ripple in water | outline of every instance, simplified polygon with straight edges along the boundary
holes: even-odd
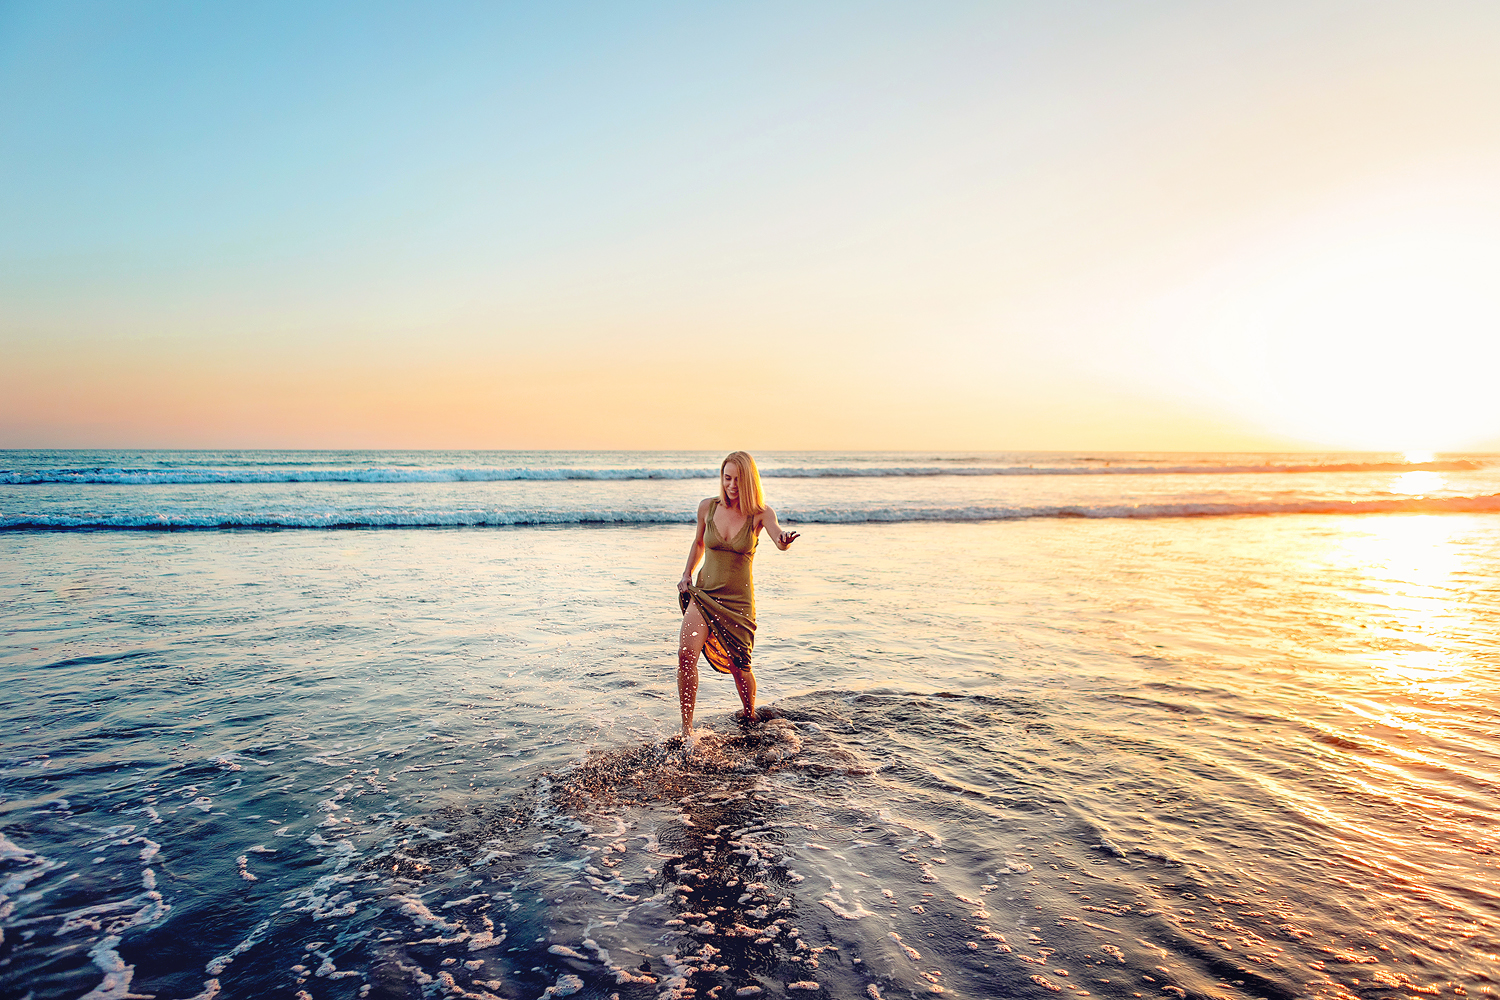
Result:
[[[577,547],[559,534],[428,537],[395,559],[401,536],[383,536],[388,582],[328,541],[295,549],[267,536],[168,538],[123,546],[140,570],[37,569],[39,582],[11,586],[30,643],[7,678],[7,756],[0,760],[0,995],[33,997],[1477,996],[1495,988],[1494,707],[1482,599],[1462,582],[1487,566],[1485,535],[1457,523],[1410,529],[1412,553],[1452,535],[1457,557],[1338,580],[1316,601],[1302,587],[1306,574],[1265,571],[1264,552],[1280,530],[1249,524],[1032,526],[1011,534],[966,532],[964,544],[1017,544],[983,565],[1003,566],[1016,601],[957,619],[931,609],[960,591],[992,592],[954,571],[960,549],[913,528],[881,534],[902,568],[840,633],[837,601],[767,601],[808,610],[767,630],[767,658],[792,688],[800,666],[786,648],[812,650],[809,674],[843,679],[783,700],[780,717],[743,731],[724,713],[702,719],[715,732],[691,762],[657,733],[673,723],[669,670],[642,675],[651,650],[605,658],[636,634],[605,620],[606,602],[521,603],[500,630],[462,554],[484,541],[487,554],[515,560],[514,581],[496,569],[483,591],[579,595],[581,584],[524,590],[516,583],[560,563],[545,546]],[[1151,565],[1175,601],[1189,593],[1209,626],[1111,563],[1140,572],[1142,539],[1178,546]],[[848,594],[872,564],[858,561],[871,536],[852,533],[828,561]],[[653,578],[624,541],[579,574]],[[267,572],[225,575],[225,553],[263,552],[291,583],[262,587]],[[951,662],[911,647],[950,638],[955,620],[975,623]],[[867,643],[900,683],[851,682]],[[1077,529],[1102,542],[1068,575]],[[446,636],[472,615],[485,646]],[[1088,579],[1087,601],[1065,602],[1072,579]],[[918,669],[948,670],[919,690]],[[25,543],[71,546],[95,559],[80,541]]]

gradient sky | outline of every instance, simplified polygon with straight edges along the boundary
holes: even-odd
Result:
[[[1500,449],[1500,3],[1293,2],[765,3],[0,3],[0,447],[489,447],[1089,449]]]

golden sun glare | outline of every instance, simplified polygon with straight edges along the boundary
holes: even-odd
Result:
[[[1250,320],[1265,338],[1269,412],[1264,415],[1282,432],[1314,435],[1348,447],[1373,450],[1460,449],[1470,435],[1494,424],[1495,407],[1477,372],[1495,369],[1495,332],[1500,329],[1500,303],[1492,289],[1500,261],[1490,261],[1484,274],[1476,264],[1479,258],[1449,248],[1393,247],[1374,247],[1346,259],[1313,266],[1279,288],[1270,291]]]
[[[1477,625],[1461,579],[1469,563],[1460,543],[1465,525],[1464,520],[1440,515],[1418,515],[1374,519],[1347,539],[1342,556],[1360,570],[1365,586],[1362,597],[1367,609],[1360,626],[1367,631],[1375,647],[1364,655],[1388,678],[1404,687],[1434,695],[1455,695],[1479,680],[1469,671]],[[1415,472],[1396,477],[1419,476],[1443,477],[1427,472]],[[1405,489],[1397,482],[1392,491]]]
[[[1180,331],[1168,349],[1186,358],[1176,367],[1215,395],[1216,402],[1270,431],[1319,446],[1378,451],[1461,450],[1500,436],[1500,405],[1488,382],[1500,362],[1500,236],[1485,218],[1500,220],[1500,211],[1471,212],[1429,205],[1403,211],[1370,202],[1335,216],[1308,220],[1225,262],[1173,299],[1168,318]]]

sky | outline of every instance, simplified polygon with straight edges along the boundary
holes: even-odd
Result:
[[[0,447],[226,447],[1273,450],[1500,450],[1500,4],[1489,2],[1061,0],[914,3],[150,3],[0,2]]]

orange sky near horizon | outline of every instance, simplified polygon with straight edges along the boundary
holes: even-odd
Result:
[[[762,450],[921,450],[940,440],[940,450],[999,450],[996,441],[1023,440],[1025,450],[1136,450],[1144,428],[1156,451],[1299,451],[1299,442],[1246,432],[1166,401],[1125,397],[1104,388],[1091,400],[1064,399],[1019,382],[961,396],[892,384],[883,397],[872,384],[819,386],[816,364],[785,375],[751,379],[717,405],[696,388],[702,370],[687,362],[633,366],[629,360],[601,355],[588,364],[533,357],[463,366],[420,363],[398,370],[355,360],[342,364],[240,368],[230,377],[213,365],[188,377],[141,358],[116,360],[108,365],[109,377],[91,385],[76,383],[76,366],[31,369],[41,377],[6,396],[5,410],[53,414],[37,432],[108,447],[247,448],[574,449],[719,449],[738,446]],[[754,420],[737,423],[723,411],[731,405]],[[1129,412],[1129,425],[1112,431],[1110,420]],[[162,427],[182,428],[165,436]]]
[[[1478,4],[1270,3],[1250,8],[1131,2],[890,7],[838,3],[747,9],[662,5],[631,18],[602,5],[581,22],[553,9],[460,4],[423,14],[395,5],[238,10],[19,5],[0,13],[0,89],[13,113],[0,124],[0,184],[32,194],[0,210],[0,447],[682,448],[1284,451],[1297,449],[1500,450],[1500,408],[1487,382],[1500,350],[1500,8]]]

